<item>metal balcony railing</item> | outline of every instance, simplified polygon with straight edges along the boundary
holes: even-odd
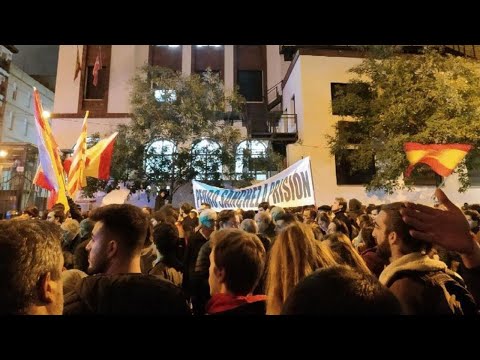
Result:
[[[288,114],[284,113],[278,114],[273,113],[269,120],[269,132],[274,135],[289,134],[298,134],[297,115],[295,114]]]
[[[269,104],[271,103],[281,96],[282,96],[282,81],[280,81],[269,89],[267,91],[267,103]]]

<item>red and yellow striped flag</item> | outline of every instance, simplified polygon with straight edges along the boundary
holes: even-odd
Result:
[[[428,165],[438,174],[445,177],[450,175],[458,164],[461,162],[471,149],[472,145],[462,144],[433,144],[425,145],[417,143],[404,143],[404,149],[410,164],[405,173],[405,177],[409,177],[414,168],[417,163],[423,163]]]
[[[74,152],[71,160],[72,162],[68,172],[67,190],[72,198],[74,198],[76,194],[81,188],[86,186],[85,165],[86,159],[87,141],[86,143],[87,135],[87,119],[90,112],[87,111],[84,119],[82,129],[79,137],[77,140]]]
[[[113,150],[116,136],[119,135],[117,131],[107,138],[103,139],[92,147],[86,150],[86,158],[84,175],[104,180],[109,180],[110,176],[111,161],[113,154]],[[69,173],[69,170],[72,165],[72,158],[67,158],[64,162],[64,167]]]
[[[69,210],[68,202],[66,197],[65,182],[62,165],[59,153],[59,148],[55,140],[48,120],[44,118],[40,96],[36,88],[33,89],[34,113],[35,121],[37,132],[37,142],[40,164],[33,182],[39,186],[43,187],[51,191],[49,201],[61,202],[65,207],[65,211]]]

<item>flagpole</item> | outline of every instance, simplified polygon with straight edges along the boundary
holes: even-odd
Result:
[[[436,198],[435,193],[436,189],[438,189],[444,186],[445,185],[446,177],[436,174],[435,173],[436,187],[436,188],[432,196],[432,199],[436,205],[438,203],[438,199]]]
[[[444,186],[445,184],[446,177],[442,176],[438,174],[435,174],[436,188],[440,188]]]

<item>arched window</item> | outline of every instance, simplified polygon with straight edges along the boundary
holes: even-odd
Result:
[[[173,142],[166,140],[158,140],[150,144],[146,151],[146,157],[145,162],[146,172],[150,175],[158,177],[163,176],[168,176],[171,172],[172,163],[173,159],[173,155],[175,151],[175,145]]]
[[[222,168],[221,159],[221,149],[219,144],[214,141],[207,139],[203,139],[192,146],[192,168],[197,172],[195,179],[200,180],[212,180],[221,178],[221,172]]]
[[[267,172],[266,167],[262,164],[261,160],[265,158],[267,149],[267,141],[249,140],[244,140],[237,146],[236,155],[236,163],[235,165],[237,177],[252,178],[259,180],[266,180],[267,176]]]

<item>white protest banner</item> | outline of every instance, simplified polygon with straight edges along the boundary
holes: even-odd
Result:
[[[215,187],[193,180],[192,180],[195,203],[196,208],[200,208],[200,203],[207,203],[211,205],[212,209],[219,211],[225,209],[241,208],[245,210],[257,210],[260,203],[268,201],[270,205],[276,205],[282,207],[292,207],[315,204],[313,184],[310,165],[310,158],[306,157],[274,176],[260,183],[241,189],[228,189]]]

